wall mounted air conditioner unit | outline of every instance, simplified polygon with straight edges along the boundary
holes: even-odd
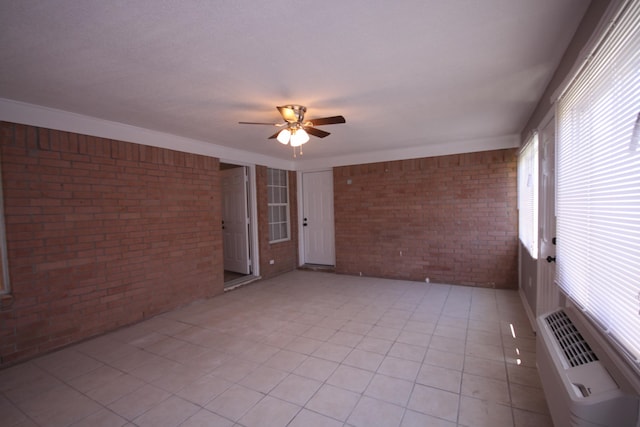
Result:
[[[564,308],[538,317],[537,361],[539,373],[549,408],[555,427],[639,427],[639,404],[638,397],[625,393],[619,386],[578,329],[567,313],[571,313],[570,309]]]

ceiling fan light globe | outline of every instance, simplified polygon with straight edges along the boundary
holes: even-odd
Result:
[[[292,147],[295,147],[300,146],[309,141],[309,136],[307,132],[303,129],[299,129],[297,130],[291,134],[291,140],[290,142]]]
[[[277,140],[281,143],[285,145],[288,144],[291,137],[291,133],[289,129],[284,129],[277,135]]]

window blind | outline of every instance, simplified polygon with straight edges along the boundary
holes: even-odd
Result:
[[[602,40],[592,56],[558,101],[556,114],[558,127],[556,212],[557,216],[557,282],[567,295],[582,308],[613,341],[621,347],[638,368],[640,364],[640,106],[640,1],[629,1],[622,9],[608,35]]]
[[[520,240],[535,260],[538,256],[538,134],[534,134],[525,144],[518,158],[518,172],[517,176],[519,235]]]

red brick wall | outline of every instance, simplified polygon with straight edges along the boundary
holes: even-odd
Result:
[[[334,168],[335,227],[336,241],[336,272],[341,273],[424,281],[427,276],[433,282],[517,289],[516,149],[492,151]]]
[[[272,277],[296,269],[298,265],[298,257],[297,206],[297,188],[296,173],[291,171],[288,173],[289,181],[289,200],[291,235],[291,240],[272,244],[269,243],[268,219],[267,169],[267,167],[258,165],[256,168],[256,180],[258,220],[258,226],[260,258],[260,273],[261,277],[266,278]],[[274,260],[274,265],[269,264],[269,260]]]
[[[218,159],[147,146],[15,124],[0,123],[0,137],[8,261],[12,291],[11,300],[5,301],[0,309],[0,364],[8,364],[154,315],[199,298],[215,295],[223,292],[223,281],[219,169]]]

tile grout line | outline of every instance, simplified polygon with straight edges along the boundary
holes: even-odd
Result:
[[[473,292],[470,292],[469,301],[469,309],[467,315],[466,330],[464,343],[463,360],[462,368],[460,376],[460,382],[458,386],[458,408],[456,420],[456,425],[460,425],[460,420],[462,401],[462,386],[467,357],[467,345],[469,334],[469,329],[471,313],[471,309],[473,305]]]

